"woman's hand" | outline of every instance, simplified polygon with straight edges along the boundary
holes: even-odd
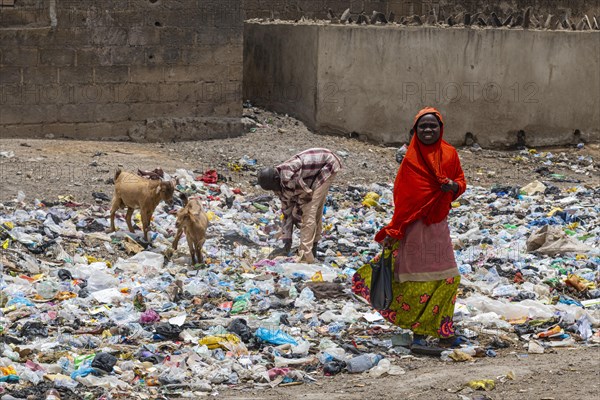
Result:
[[[459,187],[457,183],[451,180],[450,180],[445,184],[441,185],[441,189],[443,192],[447,192],[452,191],[455,193],[458,191]]]

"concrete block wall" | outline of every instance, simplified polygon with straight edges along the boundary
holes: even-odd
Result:
[[[242,77],[243,11],[238,0],[17,0],[14,7],[0,7],[0,137],[64,137],[68,138],[158,140],[210,138],[241,134],[242,97],[241,88]]]
[[[270,109],[286,112],[293,109],[294,115],[303,121],[309,126],[315,126],[317,112],[315,98],[316,94],[317,70],[318,32],[312,26],[298,25],[291,36],[288,25],[270,25],[270,29],[246,29],[245,33],[244,60],[244,99],[251,99],[253,103],[268,105]],[[249,27],[255,26],[249,23]]]
[[[498,148],[516,145],[518,136],[524,133],[527,146],[543,146],[600,141],[600,109],[597,104],[600,85],[600,36],[598,31],[578,32],[461,28],[337,25],[247,22],[245,26],[244,97],[261,106],[298,117],[316,132],[355,136],[382,143],[396,144],[407,140],[414,114],[425,105],[437,106],[445,116],[446,126],[445,140],[462,146],[469,132],[483,147]]]

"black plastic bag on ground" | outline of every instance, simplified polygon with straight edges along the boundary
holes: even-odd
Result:
[[[92,362],[91,367],[97,369],[107,372],[112,372],[113,368],[117,362],[117,358],[109,353],[103,352],[96,354]]]
[[[40,322],[26,322],[21,329],[21,336],[28,338],[26,339],[31,339],[37,337],[44,337],[44,338],[48,337],[48,330],[47,326]]]
[[[336,360],[332,360],[334,361],[327,362],[323,367],[323,371],[326,376],[331,376],[336,375],[342,371],[345,368],[346,364],[345,362]]]
[[[244,343],[248,343],[253,337],[253,333],[247,325],[246,320],[239,318],[232,321],[227,328],[228,331],[234,333],[239,336]]]
[[[383,251],[378,264],[372,267],[370,298],[371,305],[378,310],[383,310],[389,308],[393,298],[392,287],[392,274],[391,257],[385,258]]]
[[[157,325],[155,329],[155,333],[167,339],[174,340],[178,340],[181,332],[182,332],[182,328],[176,325],[173,325],[169,323],[162,323]]]
[[[60,269],[58,272],[58,275],[62,282],[63,281],[67,280],[71,280],[73,279],[72,275],[68,270],[64,269]]]

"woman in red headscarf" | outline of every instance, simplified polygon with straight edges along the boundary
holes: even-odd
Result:
[[[396,325],[414,331],[414,344],[423,344],[426,336],[440,338],[442,342],[449,342],[454,335],[453,317],[455,301],[460,278],[455,259],[447,219],[453,201],[465,191],[466,183],[456,149],[443,140],[443,118],[437,109],[428,107],[421,110],[415,117],[412,130],[413,134],[404,159],[401,164],[394,185],[394,213],[391,222],[377,233],[374,239],[384,245],[383,257],[391,257],[394,270],[393,292],[394,300],[388,309],[379,311],[383,316]],[[360,268],[353,278],[353,291],[369,300],[370,294],[371,265],[375,265],[380,261],[378,256],[369,263]]]

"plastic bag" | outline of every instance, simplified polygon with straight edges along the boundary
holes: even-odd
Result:
[[[382,251],[378,265],[372,267],[370,298],[371,305],[378,310],[388,309],[393,299],[392,284],[392,274],[391,257],[386,258]]]
[[[100,369],[106,372],[112,372],[113,368],[117,362],[117,358],[111,354],[103,352],[96,354],[96,355],[91,364],[92,368]]]
[[[240,339],[238,336],[231,334],[223,334],[219,335],[214,335],[206,336],[199,340],[198,344],[207,346],[211,350],[219,348],[227,350],[226,343],[231,343],[236,344],[240,343]]]
[[[92,293],[107,289],[111,289],[116,287],[119,283],[118,279],[111,275],[105,272],[99,270],[95,270],[90,276],[87,281],[88,285],[87,287],[89,292]]]
[[[310,350],[311,344],[307,341],[302,340],[298,345],[294,346],[292,346],[292,353],[295,355],[300,355],[304,356],[308,354],[309,350]]]
[[[48,337],[48,328],[43,323],[39,322],[26,322],[21,329],[21,335],[26,338],[31,339],[37,337]]]
[[[265,342],[277,345],[288,344],[298,345],[297,341],[290,336],[286,333],[280,330],[271,330],[263,328],[258,328],[256,332],[255,331],[255,336],[262,341]]]
[[[127,260],[119,259],[114,268],[119,268],[125,271],[143,276],[152,277],[160,274],[163,272],[164,256],[161,254],[148,251],[142,251]]]
[[[546,187],[544,184],[537,180],[535,180],[520,189],[521,193],[523,193],[529,196],[530,196],[534,195],[538,193],[542,193],[543,194],[546,189]]]
[[[155,329],[155,333],[167,339],[174,340],[178,340],[179,336],[183,329],[179,326],[168,323],[162,323],[157,325]]]
[[[471,381],[467,384],[471,389],[478,390],[483,390],[487,391],[492,390],[495,388],[495,381],[490,379],[484,379],[480,380],[475,380]]]
[[[149,309],[145,311],[140,315],[140,324],[152,324],[156,322],[160,321],[161,317],[160,316],[157,312],[152,309]]]
[[[240,337],[242,341],[246,343],[250,341],[253,337],[252,332],[248,326],[246,320],[242,319],[234,319],[227,328],[228,331],[234,333]]]
[[[378,193],[372,192],[368,192],[365,196],[362,202],[362,205],[366,207],[378,207],[379,205],[378,201],[380,197]]]
[[[295,307],[300,308],[308,308],[312,306],[315,299],[314,292],[313,294],[312,290],[307,287],[305,287],[301,292],[297,299],[295,300],[294,305]]]
[[[335,375],[339,373],[344,369],[346,365],[345,362],[341,361],[337,361],[333,360],[335,361],[330,361],[326,363],[323,367],[323,371],[326,377],[327,376],[331,376]]]

